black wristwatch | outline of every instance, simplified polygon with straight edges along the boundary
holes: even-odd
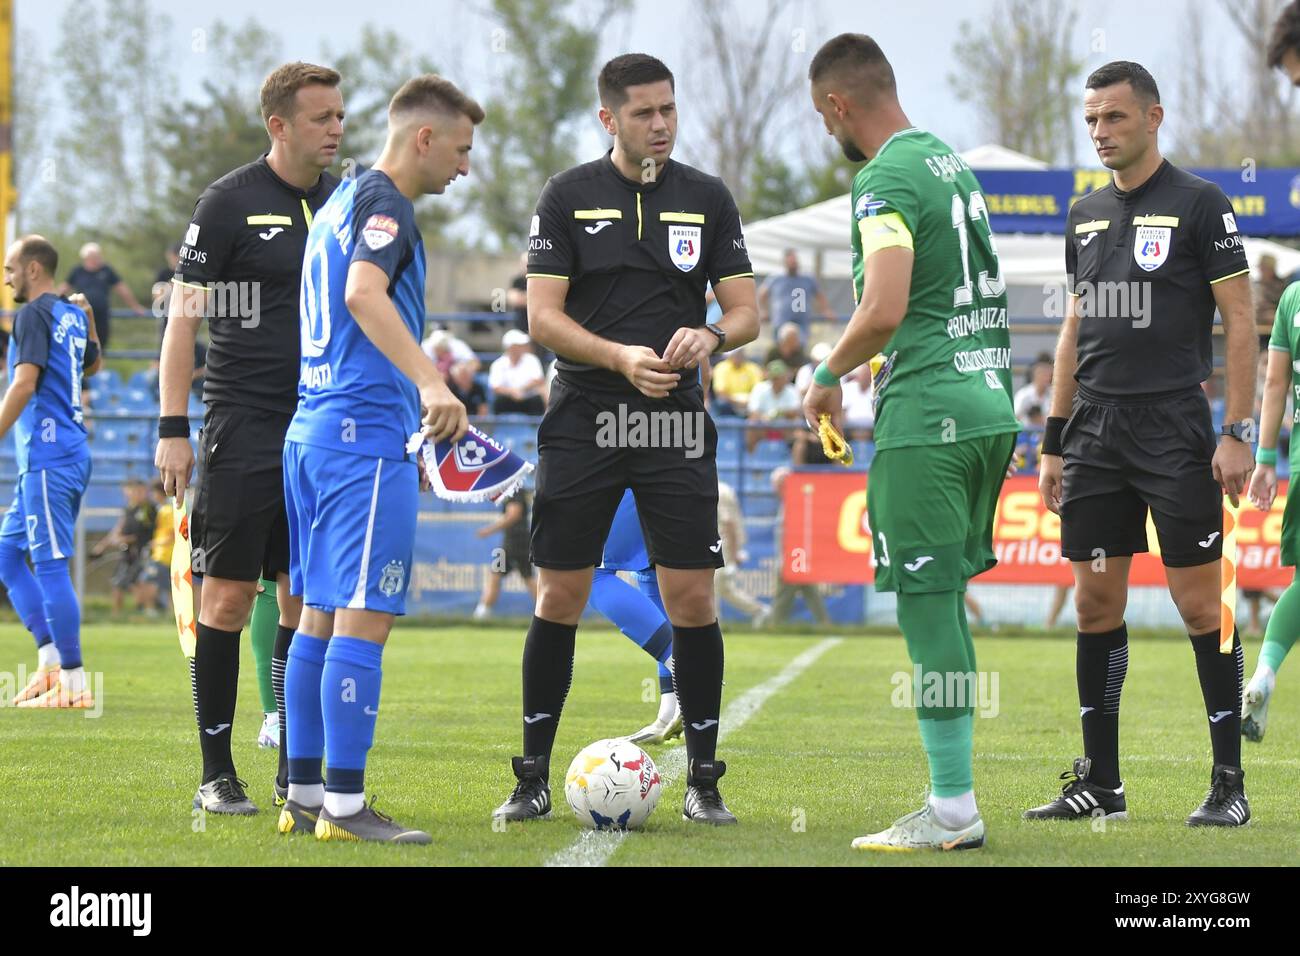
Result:
[[[1221,436],[1233,438],[1247,445],[1254,445],[1257,435],[1257,426],[1253,419],[1249,418],[1235,423],[1222,425],[1220,431]]]
[[[717,326],[712,324],[707,324],[703,327],[718,338],[718,345],[713,351],[715,354],[724,348],[726,340],[726,334],[724,330]]]

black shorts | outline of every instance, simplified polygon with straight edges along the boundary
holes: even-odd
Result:
[[[291,414],[226,404],[212,404],[207,411],[199,442],[199,474],[191,517],[192,571],[235,581],[253,581],[289,571],[289,535],[283,479],[283,448]]]
[[[521,542],[515,542],[507,541],[503,549],[504,561],[498,568],[496,573],[503,577],[507,576],[513,571],[518,571],[521,576],[526,579],[532,577],[532,566],[529,556],[529,546],[527,541]]]
[[[1192,567],[1219,560],[1222,552],[1222,492],[1212,473],[1212,459],[1217,443],[1207,399],[1199,387],[1182,394],[1120,404],[1080,391],[1063,435],[1062,554],[1071,561],[1091,561],[1100,556],[1127,556],[1148,551],[1146,525],[1149,508],[1156,530],[1163,564],[1169,567]]]
[[[636,394],[613,394],[570,385],[557,378],[552,387],[549,405],[538,430],[538,466],[531,529],[531,562],[542,568],[573,570],[601,564],[606,540],[625,488],[633,491],[651,564],[680,569],[715,568],[723,566],[717,523],[718,482],[716,464],[717,431],[704,406],[699,386],[675,391],[663,400]]]

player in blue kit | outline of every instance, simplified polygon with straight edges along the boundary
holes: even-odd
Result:
[[[29,235],[12,244],[4,263],[4,277],[18,303],[25,303],[15,318],[7,358],[9,383],[0,408],[0,439],[13,428],[19,477],[14,498],[0,525],[0,577],[22,622],[32,632],[38,647],[38,670],[13,702],[24,708],[94,708],[93,696],[86,682],[80,647],[80,607],[68,570],[75,520],[90,477],[91,465],[81,402],[81,380],[100,366],[98,339],[83,296],[76,304],[53,294],[59,256],[53,246],[41,236]],[[28,567],[23,553],[30,553],[35,575]]]
[[[660,692],[660,705],[656,720],[628,738],[633,742],[661,744],[681,734],[683,729],[681,713],[673,686],[670,665],[672,650],[672,628],[659,593],[657,576],[648,556],[633,493],[628,489],[620,503],[604,547],[602,564],[595,569],[588,603],[618,627],[622,633],[657,661]],[[638,586],[633,587],[618,577],[617,571],[633,572]]]
[[[467,175],[474,128],[485,116],[480,106],[445,79],[429,73],[406,82],[389,103],[387,142],[373,168],[339,186],[315,217],[305,248],[301,294],[301,371],[298,406],[286,435],[283,470],[289,507],[291,592],[304,598],[303,616],[290,646],[285,682],[289,791],[277,825],[281,833],[314,832],[318,840],[430,843],[429,833],[402,827],[365,804],[364,772],[379,710],[382,652],[396,615],[404,614],[422,475],[407,448],[413,434],[456,440],[467,430],[467,413],[423,351],[425,256],[411,201],[424,194],[441,194],[456,177]]]

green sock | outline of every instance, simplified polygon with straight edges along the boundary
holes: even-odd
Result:
[[[250,624],[250,634],[257,675],[259,697],[262,711],[266,713],[276,712],[277,708],[272,681],[272,657],[279,619],[279,612],[276,595],[275,581],[264,579],[260,582],[263,589],[256,596]]]
[[[898,593],[897,614],[914,667],[920,666],[920,698],[915,700],[921,737],[928,759],[932,792],[938,797],[959,796],[973,790],[973,709],[977,687],[973,643],[965,618],[960,591],[921,594]]]
[[[1271,614],[1266,629],[1265,639],[1259,657],[1259,663],[1268,666],[1275,674],[1300,634],[1300,582],[1294,581],[1280,597]]]

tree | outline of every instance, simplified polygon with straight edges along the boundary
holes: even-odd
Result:
[[[1073,143],[1083,59],[1074,55],[1071,38],[1078,12],[1073,0],[998,0],[989,16],[979,23],[963,22],[952,60],[969,68],[949,74],[948,81],[958,100],[972,105],[987,120],[983,133],[1000,144],[1058,166],[1073,163]]]
[[[601,32],[630,5],[630,0],[602,0],[582,22],[572,18],[575,0],[491,0],[491,16],[500,26],[493,32],[493,49],[501,58],[500,90],[484,106],[487,116],[479,131],[474,159],[483,172],[471,180],[471,194],[493,237],[504,247],[522,248],[540,190],[550,176],[575,164],[574,142],[594,111],[596,62]]]

